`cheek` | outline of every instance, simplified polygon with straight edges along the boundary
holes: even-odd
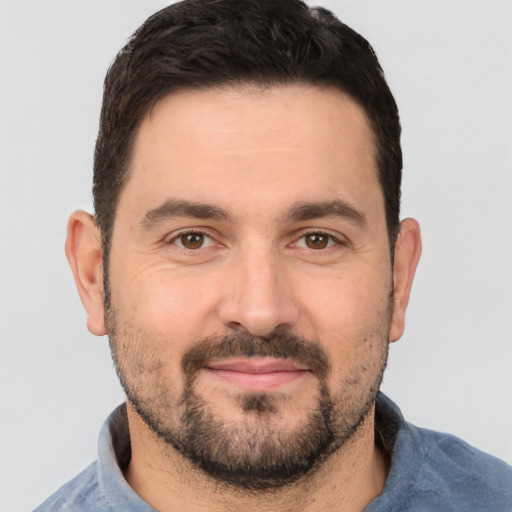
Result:
[[[112,287],[113,305],[125,318],[130,319],[132,323],[147,332],[151,332],[155,337],[164,339],[172,336],[174,345],[204,336],[204,330],[214,308],[215,299],[212,295],[214,290],[218,288],[206,279],[202,279],[180,272],[174,272],[160,266],[156,266],[143,268],[138,266],[136,271],[126,274],[134,276],[130,279],[117,279],[111,283]]]
[[[311,283],[301,283],[297,296],[300,297],[301,307],[314,325],[315,330],[325,332],[329,337],[336,336],[341,337],[342,333],[363,333],[372,328],[383,311],[387,310],[391,285],[391,274],[377,274],[373,272],[348,273],[342,272],[321,278],[317,278]]]
[[[116,343],[120,362],[126,376],[141,389],[150,392],[152,387],[157,388],[181,389],[181,360],[184,353],[193,341],[201,336],[198,326],[202,314],[201,307],[201,294],[187,286],[178,279],[166,277],[165,273],[139,269],[132,279],[119,279],[119,274],[112,278],[111,287],[113,312],[115,317]]]
[[[373,273],[342,275],[328,279],[314,287],[315,293],[309,292],[307,303],[302,304],[303,314],[306,320],[305,337],[320,342],[330,355],[334,374],[344,374],[350,381],[356,381],[364,370],[380,364],[383,353],[386,349],[389,336],[391,273],[377,275]]]

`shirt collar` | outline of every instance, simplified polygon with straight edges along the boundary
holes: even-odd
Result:
[[[131,445],[127,417],[126,404],[122,404],[113,411],[104,424],[100,432],[98,443],[98,477],[100,493],[105,509],[110,511],[127,510],[134,512],[154,512],[154,509],[141,499],[129,485],[124,477],[123,472],[127,468],[131,458]],[[387,499],[393,494],[397,493],[406,483],[404,476],[410,472],[410,466],[416,464],[421,457],[421,453],[413,453],[418,449],[411,436],[410,427],[405,421],[397,405],[380,392],[377,397],[375,426],[376,434],[376,441],[380,447],[391,455],[392,461],[391,471],[388,476],[383,494],[374,501],[373,505],[382,500],[385,494]]]
[[[114,511],[125,510],[132,512],[154,512],[154,509],[141,499],[129,485],[124,477],[123,472],[128,466],[131,456],[131,446],[126,409],[126,404],[122,404],[113,411],[104,424],[100,432],[98,443],[98,478],[99,490],[106,509]]]

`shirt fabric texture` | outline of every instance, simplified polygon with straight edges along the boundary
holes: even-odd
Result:
[[[500,460],[476,449],[456,437],[416,427],[405,421],[398,407],[383,394],[379,393],[376,409],[376,439],[383,449],[389,450],[391,457],[391,467],[383,492],[366,507],[365,512],[512,512],[512,467]],[[131,456],[131,449],[125,405],[123,404],[112,413],[102,427],[98,442],[98,460],[61,488],[33,512],[73,511],[84,512],[155,512],[152,508],[137,495],[124,479],[122,469],[127,467]]]

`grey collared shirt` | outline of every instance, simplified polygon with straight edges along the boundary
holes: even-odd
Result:
[[[383,492],[366,508],[366,512],[438,512],[442,511],[459,512],[512,512],[512,467],[502,461],[479,451],[453,436],[415,427],[405,421],[398,407],[383,394],[379,394],[376,410],[376,438],[378,443],[391,454],[391,468]],[[130,460],[131,450],[125,405],[120,405],[110,416],[101,429],[98,444],[98,460],[65,485],[38,507],[34,512],[66,511],[89,512],[150,512],[155,511],[136,494],[124,479],[123,472]]]

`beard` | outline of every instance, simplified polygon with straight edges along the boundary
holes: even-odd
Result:
[[[373,409],[387,361],[389,328],[391,317],[391,300],[385,311],[379,315],[378,325],[358,341],[369,346],[372,357],[359,361],[349,373],[340,378],[335,391],[330,390],[328,383],[332,370],[328,354],[318,343],[305,340],[288,332],[276,332],[264,337],[257,337],[244,333],[198,340],[182,357],[180,366],[183,385],[180,393],[164,374],[166,363],[156,351],[150,335],[126,320],[121,321],[120,315],[111,308],[108,300],[106,308],[107,329],[114,365],[129,402],[144,422],[158,438],[178,452],[197,468],[220,483],[246,491],[261,491],[277,489],[295,482],[306,474],[311,475],[334,453],[338,451],[352,439]],[[269,357],[289,360],[305,367],[315,376],[317,383],[308,404],[299,404],[302,419],[291,426],[286,420],[286,408],[293,404],[293,396],[278,392],[242,392],[234,397],[238,407],[237,421],[217,413],[214,400],[204,399],[197,385],[198,372],[209,362],[230,357]]]

